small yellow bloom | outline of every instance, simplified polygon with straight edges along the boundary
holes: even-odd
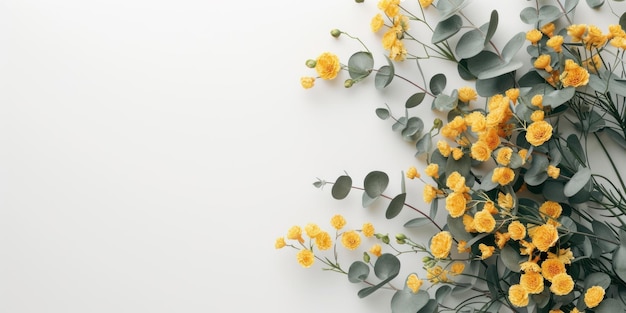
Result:
[[[372,18],[372,19],[370,24],[372,32],[377,32],[381,29],[384,24],[384,21],[382,15],[379,13]]]
[[[453,155],[454,160],[458,160],[462,158],[464,154],[462,150],[459,148],[453,148],[451,152],[452,152],[452,157]]]
[[[373,236],[375,232],[374,226],[370,223],[364,223],[362,227],[362,232],[365,237],[369,237],[368,238]]]
[[[513,196],[509,193],[504,194],[504,193],[499,192],[497,201],[499,206],[509,210],[513,208],[514,204]]]
[[[314,86],[315,78],[313,77],[301,77],[300,81],[301,85],[304,89],[309,89],[313,87]]]
[[[550,259],[552,258],[560,260],[562,263],[567,264],[571,264],[571,262],[574,258],[573,253],[569,248],[565,249],[559,249],[559,254],[558,256],[555,254],[548,252],[548,258]]]
[[[549,165],[547,169],[547,172],[548,176],[554,179],[557,179],[560,175],[560,169],[557,167],[553,165]]]
[[[499,213],[499,211],[496,207],[493,201],[486,201],[483,207],[483,209],[487,211],[493,215]]]
[[[504,248],[504,247],[510,238],[510,234],[506,233],[501,233],[497,231],[496,230],[495,237],[495,242],[498,248],[500,249]]]
[[[496,161],[501,165],[505,166],[509,165],[513,153],[512,149],[508,147],[504,147],[504,148],[499,149],[497,154],[496,157]]]
[[[541,293],[544,289],[544,279],[542,275],[538,273],[534,272],[529,272],[521,275],[520,278],[520,285],[530,294],[537,294]]]
[[[592,25],[590,25],[587,30],[587,35],[583,37],[583,41],[588,49],[590,50],[593,48],[599,48],[603,46],[605,44],[607,40],[607,36],[603,34],[601,29],[596,26]]]
[[[390,29],[385,32],[385,33],[382,38],[382,45],[385,50],[390,50],[398,40],[398,36],[396,31],[394,29]]]
[[[437,195],[438,191],[436,188],[429,184],[427,184],[424,186],[423,195],[423,199],[425,203],[430,203],[434,200]]]
[[[276,249],[280,249],[286,246],[286,243],[284,237],[280,237],[276,239],[275,243],[275,247]]]
[[[471,251],[471,248],[469,247],[467,247],[467,242],[464,240],[459,240],[457,244],[457,252],[460,253],[467,253]]]
[[[355,231],[347,231],[342,234],[341,239],[342,245],[346,248],[350,250],[355,250],[359,246],[361,242],[361,238],[359,234]]]
[[[548,23],[541,27],[541,32],[547,36],[551,38],[554,34],[555,27],[554,23]]]
[[[534,146],[540,146],[551,138],[553,129],[549,123],[545,121],[538,121],[532,123],[527,127],[527,131],[525,137],[530,144]]]
[[[609,32],[609,33],[608,37],[612,38],[619,37],[626,37],[626,33],[622,28],[620,24],[612,24],[608,26]]]
[[[549,73],[550,72],[552,71],[551,62],[551,56],[548,54],[542,54],[534,61],[533,66],[538,69],[542,69]]]
[[[575,306],[569,313],[581,313]]]
[[[520,254],[523,255],[532,255],[533,251],[534,251],[535,247],[532,242],[529,242],[525,240],[519,240],[520,245]]]
[[[419,173],[415,167],[410,167],[407,171],[406,175],[408,179],[420,178],[420,174]]]
[[[619,49],[626,49],[626,38],[622,37],[616,37],[612,39],[609,41],[610,45]]]
[[[430,163],[425,169],[425,174],[429,176],[434,178],[438,178],[439,176],[439,167],[437,163]]]
[[[584,301],[588,308],[593,308],[597,306],[598,306],[603,299],[605,294],[605,289],[600,286],[593,286],[589,288],[588,288],[584,296]]]
[[[447,177],[446,182],[446,186],[451,189],[454,191],[452,192],[462,193],[469,192],[470,189],[466,186],[465,181],[465,177],[456,171],[454,171]]]
[[[534,110],[530,117],[533,122],[541,121],[545,120],[544,119],[545,114],[543,110]]]
[[[400,0],[380,0],[378,3],[378,8],[383,11],[387,16],[392,17],[396,16],[399,12],[399,6]]]
[[[410,274],[407,278],[406,284],[409,289],[414,293],[417,293],[421,287],[423,283],[424,282],[420,279],[418,277],[416,274]]]
[[[312,223],[308,223],[304,228],[307,235],[308,236],[311,238],[315,238],[321,231],[320,227],[316,224]]]
[[[382,254],[382,247],[378,244],[376,244],[372,246],[369,251],[370,253],[378,257]]]
[[[571,276],[565,273],[561,273],[553,277],[551,286],[550,287],[550,291],[557,296],[561,296],[569,294],[573,290],[574,282]]]
[[[571,37],[573,42],[578,42],[582,41],[582,39],[587,29],[587,25],[585,24],[574,24],[567,27],[567,34]]]
[[[515,105],[520,94],[520,89],[518,88],[511,88],[505,91],[506,98],[507,96]]]
[[[562,310],[558,309],[553,309],[548,312],[549,313],[564,313]]]
[[[558,238],[558,232],[555,226],[548,224],[543,224],[543,225],[535,227],[531,230],[529,234],[532,240],[532,242],[539,251],[545,252],[557,242]]]
[[[421,7],[425,8],[431,5],[433,1],[434,0],[419,0]]]
[[[302,243],[304,242],[304,239],[302,237],[302,230],[300,226],[292,226],[288,231],[287,235],[287,239],[296,240],[297,240]]]
[[[455,218],[463,216],[466,210],[467,203],[467,199],[463,193],[456,192],[452,192],[446,197],[445,206],[446,209],[449,213],[451,217]]]
[[[562,45],[564,41],[563,37],[559,35],[558,35],[551,37],[546,43],[547,46],[551,48],[556,52],[558,53],[562,52]]]
[[[405,47],[403,42],[400,40],[396,40],[393,44],[391,48],[389,50],[389,58],[395,61],[400,61],[404,60],[408,52]]]
[[[472,128],[472,131],[477,133],[480,132],[484,131],[486,128],[486,117],[479,111],[475,111],[466,115],[464,118],[466,124]]]
[[[525,288],[523,288],[520,284],[516,284],[509,287],[508,294],[509,300],[514,306],[519,307],[524,307],[528,305],[529,301],[529,295]]]
[[[462,273],[463,272],[465,268],[465,264],[461,262],[455,262],[451,265],[450,269],[450,273],[454,275],[458,275]]]
[[[467,87],[462,87],[458,89],[458,97],[459,101],[463,102],[467,102],[478,99],[477,98],[477,91],[470,87],[465,86]]]
[[[597,73],[597,70],[601,68],[602,66],[602,61],[599,55],[600,54],[594,54],[593,57],[587,59],[582,62],[582,66],[590,72],[593,73]],[[626,41],[623,43],[626,44]]]
[[[490,158],[492,150],[489,148],[488,144],[484,141],[478,141],[473,144],[472,145],[470,149],[470,154],[473,159],[483,162],[488,160]]]
[[[541,110],[543,107],[543,95],[539,94],[535,95],[531,98],[531,104],[540,108]]]
[[[507,229],[511,237],[511,239],[516,240],[521,240],[525,238],[526,236],[526,227],[520,222],[516,220],[510,223]]]
[[[483,142],[484,142],[491,151],[495,150],[500,144],[501,142],[498,130],[498,128],[492,127],[494,128],[489,128],[479,134],[478,139],[478,141]]]
[[[553,201],[545,201],[539,208],[539,212],[554,219],[559,218],[562,212],[562,208],[561,205],[557,202]]]
[[[570,59],[565,60],[565,68],[564,72],[560,76],[560,78],[564,87],[577,87],[587,85],[589,78],[589,72],[584,68],[578,65],[577,63]]]
[[[481,259],[485,260],[486,259],[492,256],[495,250],[495,247],[486,245],[482,243],[479,244],[479,249],[481,252]]]
[[[316,63],[315,69],[319,77],[323,79],[330,80],[335,78],[338,74],[341,69],[341,65],[338,57],[334,54],[328,52],[324,52],[317,58]]]
[[[442,135],[447,138],[454,140],[459,136],[465,131],[467,130],[467,125],[464,118],[460,116],[456,116],[454,119],[447,124],[442,127],[441,132]]]
[[[526,261],[520,264],[520,266],[521,270],[527,273],[530,272],[540,273],[541,272],[541,268],[540,267],[536,262],[532,261]]]
[[[479,232],[484,233],[488,233],[494,230],[496,222],[492,214],[487,210],[483,209],[474,215],[474,228]]]
[[[477,231],[476,230],[474,226],[474,219],[471,215],[467,214],[464,214],[463,217],[463,222],[465,230],[469,233],[473,233]]]
[[[518,154],[521,158],[523,162],[521,163],[524,164],[527,158],[528,154],[528,150],[526,149],[520,149],[518,152]]]
[[[437,266],[427,269],[427,278],[431,283],[435,284],[441,282],[448,282],[447,273],[441,266],[437,265]]]
[[[342,228],[346,225],[346,221],[344,217],[341,215],[337,214],[332,217],[330,222],[333,227],[338,230]]]
[[[297,260],[300,265],[305,268],[308,268],[314,263],[315,259],[313,252],[307,249],[301,249],[296,255]]]
[[[441,154],[445,157],[447,157],[449,156],[451,152],[451,148],[447,141],[443,140],[439,140],[437,143],[437,148]]]
[[[331,237],[329,233],[325,231],[321,231],[315,238],[315,243],[319,250],[327,250],[331,248],[333,243]]]
[[[498,167],[494,169],[492,178],[492,182],[497,182],[502,186],[506,185],[510,183],[515,179],[515,175],[514,171],[510,168],[506,167]]]
[[[543,36],[543,35],[540,31],[536,29],[532,29],[526,33],[526,39],[531,42],[531,44],[535,45]]]
[[[442,259],[447,258],[450,252],[452,245],[453,239],[451,234],[447,231],[442,231],[435,235],[431,239],[430,248],[431,252],[435,258]]]
[[[544,278],[549,281],[552,281],[555,276],[562,273],[566,273],[565,265],[560,260],[556,259],[547,259],[542,262],[541,267],[541,273]]]

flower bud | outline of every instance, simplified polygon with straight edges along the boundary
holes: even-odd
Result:
[[[346,79],[344,83],[344,87],[347,88],[349,88],[353,86],[354,82],[354,80],[350,79]]]
[[[370,261],[370,257],[368,253],[366,252],[364,252],[363,255],[363,260],[365,263],[369,263]]]
[[[440,118],[436,118],[433,123],[433,127],[437,129],[441,129],[443,126],[443,122]]]
[[[362,3],[365,1],[363,0],[355,0],[356,3]]]
[[[431,261],[433,259],[429,256],[425,256],[422,258],[422,262],[426,264],[427,263]]]
[[[388,236],[386,235],[381,238],[381,239],[383,243],[388,244],[389,244],[390,240]]]
[[[317,63],[316,60],[310,59],[308,59],[305,63],[308,68],[315,68]]]
[[[400,244],[402,244],[406,243],[406,241],[407,237],[404,234],[400,233],[395,236],[396,237],[396,241]]]
[[[332,29],[330,33],[332,37],[338,38],[341,34],[342,32],[338,29]]]

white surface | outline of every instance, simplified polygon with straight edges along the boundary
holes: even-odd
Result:
[[[2,0],[0,10],[0,312],[250,312],[388,312],[389,292],[358,300],[356,293],[361,286],[349,284],[344,276],[321,271],[318,264],[306,271],[295,262],[294,251],[273,249],[274,240],[292,225],[314,222],[324,225],[336,213],[344,214],[352,227],[371,220],[380,232],[401,232],[400,221],[385,222],[382,209],[364,210],[356,193],[344,201],[331,200],[330,189],[320,191],[311,185],[317,176],[331,181],[346,170],[358,182],[372,169],[387,171],[397,191],[400,171],[421,163],[413,158],[413,149],[390,130],[391,124],[374,116],[374,109],[395,98],[400,108],[409,91],[400,87],[377,93],[371,83],[345,91],[340,82],[318,82],[312,91],[299,87],[299,77],[313,74],[303,63],[326,50],[337,53],[344,60],[359,47],[357,42],[329,37],[329,29],[340,28],[365,39],[372,49],[379,49],[377,38],[369,32],[369,20],[376,11],[374,0],[360,6],[350,0],[286,1],[156,1],[134,0],[88,1]],[[501,24],[519,25],[517,13],[506,14],[505,2],[525,7],[526,1],[480,1],[501,9]],[[490,13],[474,2],[468,9],[478,21],[485,21]],[[505,34],[497,33],[495,41],[506,42]]]

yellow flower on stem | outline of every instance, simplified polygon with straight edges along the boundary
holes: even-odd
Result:
[[[304,241],[304,239],[302,237],[302,230],[300,226],[293,226],[288,230],[287,235],[287,239],[296,240],[297,240],[301,243],[305,242]]]
[[[321,231],[320,227],[316,224],[312,223],[308,223],[304,228],[307,235],[308,236],[311,238],[315,238]]]
[[[300,265],[305,268],[309,268],[314,263],[315,259],[313,252],[307,249],[301,249],[296,255],[297,260]]]
[[[536,29],[532,29],[526,33],[526,39],[531,42],[532,45],[536,45],[536,44],[543,36],[544,35],[540,31]]]
[[[379,13],[372,18],[370,25],[372,32],[377,32],[381,29],[384,24],[384,20],[381,14]]]
[[[450,252],[452,245],[453,239],[451,233],[447,231],[442,231],[432,237],[430,245],[430,250],[434,257],[439,259],[443,259],[447,258]]]
[[[469,247],[467,247],[467,242],[464,240],[459,240],[457,244],[457,252],[460,253],[467,253],[471,251],[471,248]]]
[[[462,221],[464,225],[464,229],[469,233],[473,233],[477,231],[476,230],[474,226],[474,219],[471,215],[467,214],[465,214],[463,215],[463,219]]]
[[[564,41],[564,39],[562,36],[558,35],[551,37],[546,43],[547,46],[551,48],[556,52],[558,53],[562,52],[562,45]]]
[[[275,243],[275,247],[276,249],[280,249],[286,246],[286,241],[285,243],[284,237],[280,237],[276,239]]]
[[[470,149],[470,154],[473,159],[483,162],[488,160],[490,158],[492,150],[489,147],[486,142],[482,141],[478,141],[473,144],[472,145]]]
[[[419,173],[415,167],[411,167],[407,170],[406,176],[410,179],[420,178],[420,174]]]
[[[557,242],[558,238],[558,232],[555,226],[548,224],[543,224],[544,225],[534,227],[530,230],[529,234],[531,238],[532,242],[539,251],[545,252]]]
[[[499,206],[507,210],[511,210],[513,208],[514,204],[513,196],[509,193],[503,194],[505,193],[499,192],[498,195],[497,201]]]
[[[598,306],[603,299],[605,294],[605,289],[600,286],[593,286],[589,288],[585,291],[584,297],[584,301],[588,308],[593,308],[597,306]]]
[[[556,259],[547,259],[542,262],[541,267],[541,273],[544,278],[549,281],[553,281],[551,280],[557,275],[562,273],[566,273],[566,270],[564,264],[560,260]]]
[[[551,286],[550,287],[550,291],[557,296],[561,296],[569,294],[573,289],[575,284],[571,276],[566,273],[561,273],[553,277]]]
[[[509,287],[508,294],[509,301],[515,306],[518,307],[524,307],[528,305],[529,301],[529,295],[525,288],[523,288],[520,284],[516,284]]]
[[[487,210],[483,209],[474,215],[474,227],[478,232],[483,233],[488,233],[494,230],[496,222],[492,214]]]
[[[477,98],[477,93],[475,89],[465,86],[467,87],[462,87],[458,89],[458,97],[459,101],[468,103],[467,102],[478,99]]]
[[[425,203],[430,203],[434,200],[438,193],[438,189],[437,189],[431,185],[427,184],[424,186],[423,195],[423,199]]]
[[[551,37],[554,35],[555,25],[554,23],[548,23],[541,27],[540,31],[544,34],[549,37]]]
[[[301,86],[305,89],[309,89],[313,87],[314,86],[315,78],[313,77],[302,77],[300,80]]]
[[[551,56],[548,54],[542,54],[534,61],[533,66],[538,69],[542,69],[549,73],[550,72],[552,71],[551,62]]]
[[[495,250],[495,247],[486,245],[482,243],[479,244],[479,249],[481,252],[481,259],[485,260],[486,259],[492,256]]]
[[[382,247],[378,244],[376,244],[372,246],[369,251],[370,253],[378,257],[382,254]]]
[[[560,169],[557,167],[553,165],[549,165],[547,169],[547,172],[548,176],[554,179],[557,179],[560,175]]]
[[[526,236],[526,227],[520,222],[516,220],[510,223],[507,230],[513,240],[521,240],[525,238]]]
[[[407,278],[406,284],[409,289],[414,293],[417,293],[421,287],[423,283],[424,282],[420,279],[418,277],[416,274],[412,273]]]
[[[316,63],[315,69],[319,77],[326,80],[330,80],[335,78],[338,74],[341,69],[341,65],[339,59],[336,55],[329,52],[324,52],[317,58]]]
[[[527,273],[530,272],[540,273],[541,272],[541,268],[540,267],[536,262],[532,261],[526,261],[520,264],[520,266],[521,270]]]
[[[419,0],[420,6],[423,8],[425,8],[431,5],[433,1],[434,0]]]
[[[450,267],[450,273],[454,275],[458,275],[462,273],[463,272],[465,268],[465,264],[461,262],[454,262]]]
[[[426,175],[430,176],[428,177],[438,178],[439,176],[439,165],[436,163],[430,163],[425,169],[424,171]]]
[[[443,140],[439,140],[437,143],[437,147],[438,151],[443,155],[441,156],[447,157],[449,156],[451,152],[451,148],[447,141]]]
[[[527,127],[527,131],[525,137],[530,144],[534,146],[540,146],[551,138],[553,129],[551,125],[547,122],[542,120],[543,121],[537,121],[532,123]]]
[[[427,269],[427,278],[431,283],[435,284],[441,282],[447,282],[448,280],[447,275],[447,271],[444,270],[441,266],[437,265],[437,266],[430,268]]]
[[[396,16],[399,12],[399,6],[400,0],[380,0],[378,3],[378,8],[383,11],[387,16],[392,17]]]
[[[496,156],[496,160],[499,164],[504,166],[508,166],[511,160],[512,154],[513,154],[513,150],[512,149],[508,147],[504,147],[504,148],[499,149]]]
[[[493,170],[492,182],[496,182],[503,186],[508,184],[512,182],[515,178],[515,173],[511,168],[505,167],[498,167]]]
[[[544,116],[545,114],[543,110],[535,110],[531,115],[531,117],[530,117],[533,122],[541,121],[544,120]]]
[[[534,272],[528,272],[520,275],[520,285],[530,294],[537,294],[541,293],[544,289],[544,278],[541,274]]]
[[[463,193],[456,192],[452,192],[446,197],[445,206],[446,210],[447,210],[451,217],[455,218],[463,216],[466,210],[467,203],[467,199]]]
[[[539,212],[554,219],[559,218],[562,212],[562,208],[561,205],[557,202],[553,201],[545,201],[539,208]]]
[[[333,227],[338,230],[342,228],[346,225],[346,221],[344,217],[341,215],[337,214],[332,217],[330,222]]]
[[[560,79],[564,87],[577,87],[587,85],[589,78],[589,74],[587,70],[579,65],[571,59],[567,59],[565,62],[565,68],[564,72],[560,75]]]
[[[331,237],[329,233],[325,231],[321,231],[315,238],[315,243],[319,250],[327,250],[331,248],[333,243]]]
[[[365,237],[369,237],[368,238],[373,236],[375,232],[374,226],[370,223],[364,223],[362,227],[362,232]]]
[[[355,231],[347,231],[342,234],[341,239],[342,245],[346,248],[350,250],[354,250],[359,246],[361,242],[361,238],[359,234]]]
[[[567,33],[571,38],[573,42],[578,42],[582,41],[582,39],[587,29],[587,25],[585,24],[574,24],[567,27]]]

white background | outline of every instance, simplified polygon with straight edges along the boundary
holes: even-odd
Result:
[[[345,75],[335,82],[317,81],[314,89],[303,90],[298,78],[315,74],[303,64],[326,50],[338,54],[343,62],[361,46],[354,40],[331,38],[329,30],[337,27],[363,39],[375,53],[379,66],[383,54],[377,37],[369,32],[369,20],[377,11],[374,0],[359,5],[350,0],[286,1],[100,0],[0,0],[0,313],[44,312],[387,312],[391,294],[385,291],[362,300],[355,295],[362,286],[350,284],[344,276],[322,271],[319,263],[305,270],[296,263],[294,250],[274,250],[274,239],[285,234],[289,227],[314,222],[327,228],[330,216],[339,213],[347,217],[349,227],[357,227],[371,220],[379,232],[394,234],[403,230],[400,225],[411,215],[405,211],[397,221],[385,221],[383,204],[364,210],[356,193],[341,201],[332,200],[329,188],[320,191],[311,185],[317,177],[332,181],[347,170],[359,185],[367,171],[383,170],[391,176],[390,192],[397,192],[401,170],[423,164],[413,157],[414,148],[390,130],[391,122],[377,119],[373,110],[387,103],[398,109],[413,91],[401,85],[382,92],[375,91],[371,80],[348,91],[341,86]],[[526,30],[517,12],[532,1],[474,1],[466,10],[478,25],[488,21],[488,7],[500,9],[501,27]],[[515,32],[501,31],[493,39],[501,45]],[[417,110],[429,126],[432,116],[427,105]],[[361,257],[362,249],[346,257],[344,266]],[[441,69],[426,65],[425,73],[428,78]],[[418,192],[410,200],[420,204]],[[421,267],[416,257],[413,270]]]

